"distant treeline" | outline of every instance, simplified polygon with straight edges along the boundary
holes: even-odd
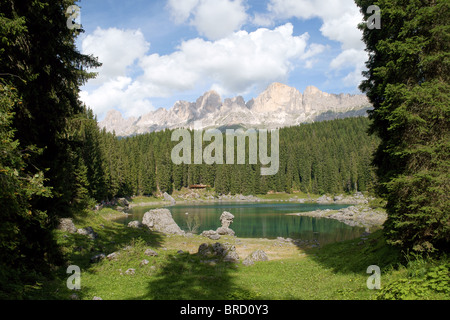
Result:
[[[154,195],[166,192],[170,193],[193,184],[202,184],[211,186],[219,194],[264,194],[269,191],[284,192],[302,191],[316,194],[329,193],[340,193],[372,190],[376,180],[374,171],[371,165],[372,154],[379,144],[377,137],[367,135],[369,120],[363,117],[321,122],[279,129],[279,170],[276,175],[264,176],[260,174],[261,164],[248,164],[248,141],[247,146],[246,164],[184,164],[176,165],[172,162],[171,155],[172,150],[179,142],[171,142],[172,130],[168,130],[119,139],[113,134],[97,128],[91,111],[87,111],[88,117],[92,122],[85,122],[80,132],[85,140],[79,180],[84,182],[85,194],[98,201],[111,198],[138,195]],[[204,148],[212,142],[203,142]]]

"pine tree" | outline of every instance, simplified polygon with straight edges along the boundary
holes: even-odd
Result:
[[[449,190],[450,144],[449,126],[450,112],[450,49],[449,2],[445,0],[423,0],[419,1],[381,0],[375,3],[381,8],[381,30],[370,30],[366,24],[362,24],[363,36],[370,58],[367,64],[368,70],[360,87],[366,93],[375,108],[369,117],[373,120],[370,131],[380,137],[381,142],[374,159],[381,187],[379,193],[387,199],[388,220],[385,224],[385,230],[390,243],[420,251],[431,251],[437,248],[449,248],[450,236],[450,194]],[[357,0],[356,2],[367,19],[366,11],[372,0]]]
[[[1,204],[2,211],[10,205],[16,206],[17,213],[9,216],[9,223],[16,226],[7,234],[13,238],[3,240],[7,243],[14,243],[14,249],[19,255],[14,254],[1,261],[10,263],[9,267],[16,267],[17,277],[49,271],[50,264],[62,264],[62,260],[54,240],[52,231],[57,224],[60,217],[73,215],[74,209],[73,204],[86,189],[85,172],[79,157],[82,147],[81,142],[70,126],[73,119],[83,112],[83,106],[78,99],[79,87],[93,75],[83,70],[100,65],[94,58],[82,54],[75,48],[75,38],[78,32],[67,28],[65,12],[69,5],[73,5],[75,1],[51,1],[47,0],[25,1],[8,0],[0,2],[0,76],[1,84],[7,84],[16,91],[21,103],[13,104],[10,112],[14,113],[14,117],[9,119],[8,132],[14,132],[14,138],[18,146],[27,152],[17,153],[18,149],[12,148],[14,163],[10,163],[5,166],[17,171],[20,183],[14,187],[14,180],[6,179],[11,185],[7,193],[17,187],[16,194],[10,200],[11,204],[4,206],[4,198]]]

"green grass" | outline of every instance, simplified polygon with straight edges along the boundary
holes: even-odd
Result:
[[[288,299],[339,300],[346,299],[357,300],[378,299],[449,299],[448,272],[448,260],[427,260],[409,256],[409,260],[402,260],[402,253],[386,245],[381,231],[374,232],[364,241],[358,239],[331,244],[320,248],[298,247],[293,246],[281,247],[274,246],[274,240],[234,239],[224,239],[234,244],[239,251],[248,246],[252,250],[257,247],[281,251],[280,255],[268,253],[271,260],[248,266],[226,262],[204,263],[204,259],[196,254],[198,246],[203,242],[214,242],[203,237],[166,236],[143,229],[133,229],[106,219],[112,214],[109,209],[77,219],[75,223],[78,228],[92,226],[99,237],[93,241],[81,235],[55,231],[58,242],[62,247],[69,264],[78,265],[81,269],[81,290],[76,292],[80,299],[91,300],[95,295],[103,299],[132,300],[146,299],[151,300],[217,300]],[[56,278],[43,284],[37,288],[31,288],[33,298],[58,299],[68,299],[73,292],[66,288],[67,275],[64,268],[55,269]],[[382,290],[369,290],[365,284],[369,276],[366,272],[369,265],[378,265],[381,269],[381,280]],[[117,260],[105,260],[91,264],[90,258],[99,253],[108,253],[119,252]],[[143,253],[149,248],[155,250],[159,255],[151,258]],[[125,274],[130,267],[136,270],[134,274]],[[141,264],[144,259],[148,260],[148,265]],[[185,253],[176,253],[181,248]],[[246,256],[241,256],[241,262]]]

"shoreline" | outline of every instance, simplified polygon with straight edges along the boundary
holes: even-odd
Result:
[[[372,228],[378,229],[382,227],[387,218],[387,214],[383,211],[375,210],[371,208],[366,205],[355,205],[357,206],[352,206],[338,210],[331,210],[329,209],[312,211],[308,212],[290,213],[286,215],[302,216],[306,216],[310,217],[321,218],[334,219],[344,223],[351,226],[363,227],[370,230]]]
[[[217,197],[210,195],[205,199],[201,199],[198,193],[191,193],[190,198],[186,200],[186,196],[175,196],[174,201],[165,200],[157,201],[134,203],[130,202],[128,208],[147,206],[161,206],[184,203],[183,204],[230,202],[276,202],[304,203],[317,204],[339,204],[352,206],[353,205],[367,205],[369,201],[375,199],[375,198],[364,196],[362,193],[358,192],[352,195],[344,195],[332,196],[324,195],[314,199],[310,197],[306,198],[302,197],[300,198],[294,194],[291,197],[283,199],[283,195],[285,196],[289,194],[282,193],[280,199],[266,199],[251,195],[247,196],[239,194],[231,196],[232,195],[224,195]]]

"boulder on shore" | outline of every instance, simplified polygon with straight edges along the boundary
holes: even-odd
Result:
[[[217,234],[220,235],[225,235],[234,236],[235,234],[234,230],[231,229],[227,227],[219,227],[216,231]]]
[[[167,209],[155,209],[145,213],[142,222],[142,224],[147,226],[151,231],[156,231],[167,234],[171,234],[184,235],[186,232],[182,231],[175,221],[174,221],[170,211]]]
[[[174,198],[166,192],[164,192],[163,197],[164,197],[164,201],[169,201],[172,205],[176,204],[176,202]]]
[[[216,232],[218,231],[210,230],[206,230],[208,231],[203,231],[201,234],[201,236],[203,236],[213,240],[218,240],[220,239],[220,235]]]

